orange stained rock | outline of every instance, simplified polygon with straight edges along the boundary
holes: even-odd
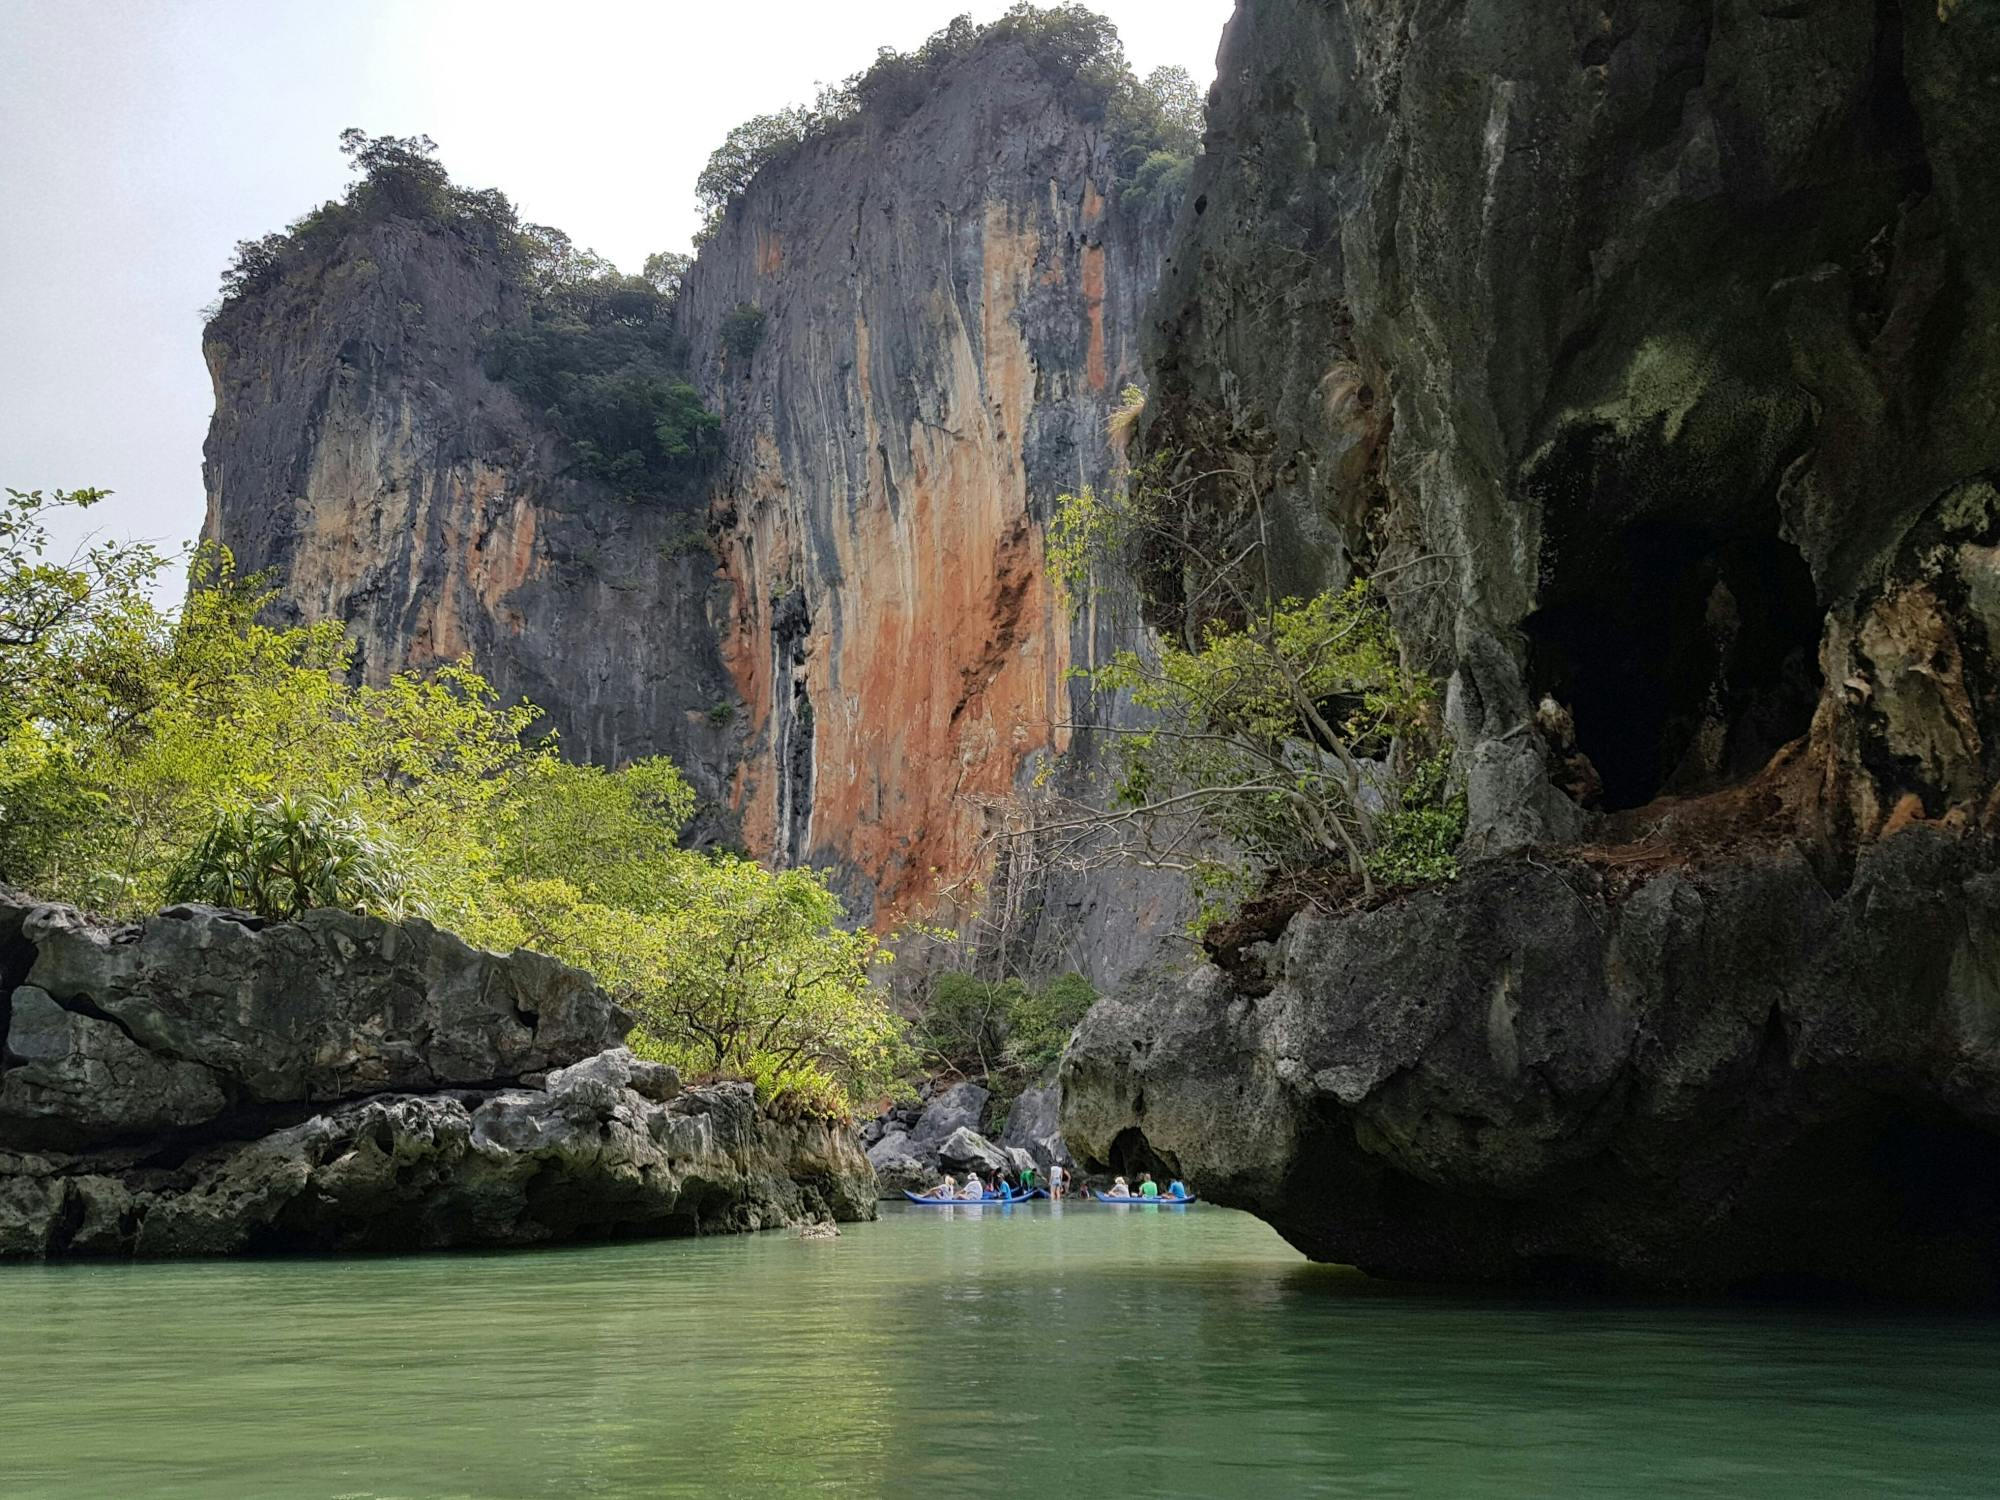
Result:
[[[978,337],[966,325],[967,308],[942,287],[933,293],[930,317],[949,333],[933,380],[943,412],[894,430],[875,395],[866,315],[856,315],[854,380],[869,468],[862,493],[818,496],[836,510],[830,565],[805,566],[812,622],[805,675],[814,713],[812,850],[840,858],[874,885],[878,927],[929,908],[939,888],[977,874],[984,860],[982,799],[1008,796],[1031,755],[1066,746],[1068,629],[1044,566],[1042,533],[1031,514],[1021,451],[1036,378],[1018,311],[1022,294],[1042,273],[1037,234],[995,203],[985,213]],[[785,537],[811,474],[785,474],[775,444],[760,436],[755,471],[734,501],[740,518],[727,563],[737,593],[726,657],[767,757],[738,787],[747,843],[760,852],[775,846],[775,768],[768,760],[772,705],[789,688],[790,668],[773,664],[770,598],[796,581]]]
[[[1104,314],[1106,282],[1105,251],[1103,245],[1086,245],[1082,254],[1082,289],[1085,297],[1090,329],[1086,366],[1087,387],[1094,392],[1104,392],[1108,382]]]

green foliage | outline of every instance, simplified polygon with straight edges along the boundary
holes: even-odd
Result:
[[[787,1095],[821,1112],[844,1112],[848,1102],[888,1092],[901,1063],[900,1027],[869,986],[869,971],[883,956],[870,933],[843,930],[839,902],[810,870],[773,873],[733,856],[687,856],[661,866],[663,878],[641,908],[606,905],[565,879],[526,880],[510,887],[522,937],[530,945],[586,966],[642,1020],[637,1050],[698,1075],[750,1077],[769,1096]]]
[[[127,917],[182,898],[222,902],[281,918],[321,903],[427,916],[487,947],[535,946],[596,971],[642,1019],[634,1045],[697,1070],[747,1077],[809,1109],[844,1111],[850,1101],[877,1096],[900,1064],[901,1031],[869,981],[881,953],[873,936],[843,931],[840,905],[818,877],[682,848],[694,794],[669,761],[648,759],[615,771],[562,762],[552,740],[530,738],[536,708],[504,704],[467,661],[357,686],[339,624],[277,629],[259,620],[270,593],[212,548],[196,556],[186,605],[170,616],[148,602],[163,558],[106,544],[73,570],[48,566],[46,516],[78,497],[11,496],[0,522],[0,658],[11,687],[0,732],[0,880]]]
[[[1192,178],[1193,156],[1155,150],[1145,158],[1122,193],[1122,201],[1135,208],[1156,203],[1176,203],[1185,196]]]
[[[714,558],[715,547],[705,527],[696,517],[686,517],[659,546],[660,557],[670,561],[697,555]]]
[[[1467,804],[1464,792],[1450,784],[1450,756],[1442,752],[1419,764],[1396,791],[1396,805],[1379,818],[1376,844],[1367,857],[1372,876],[1387,885],[1413,885],[1456,879],[1459,867],[1455,852],[1466,831]]]
[[[1052,1070],[1072,1032],[1097,995],[1082,975],[1066,974],[1035,988],[1017,978],[989,980],[961,971],[946,971],[931,978],[912,1037],[924,1066],[980,1079],[998,1096],[1008,1100]]]
[[[747,362],[761,343],[768,315],[760,306],[741,302],[722,319],[720,338],[724,348],[734,360]]]
[[[732,128],[696,178],[696,202],[706,221],[713,222],[733,198],[739,195],[761,168],[806,138],[811,118],[808,110],[795,106],[770,114],[756,116]]]
[[[247,293],[271,287],[293,270],[318,258],[359,227],[393,218],[421,221],[458,234],[517,260],[530,254],[512,201],[496,189],[472,190],[454,185],[436,158],[436,144],[427,136],[370,136],[355,127],[341,132],[341,150],[358,176],[340,199],[323,204],[292,223],[285,232],[239,241],[221,282],[220,307]]]
[[[1108,810],[1073,806],[1041,825],[1064,858],[1124,860],[1190,875],[1200,902],[1199,928],[1226,916],[1264,879],[1312,880],[1316,871],[1344,866],[1365,888],[1451,877],[1464,803],[1448,786],[1450,757],[1433,751],[1436,685],[1428,675],[1406,665],[1384,601],[1366,579],[1307,598],[1275,597],[1269,585],[1266,522],[1254,499],[1235,516],[1205,499],[1162,458],[1134,473],[1126,490],[1106,496],[1089,489],[1060,498],[1049,532],[1049,562],[1074,604],[1116,569],[1135,569],[1171,595],[1173,628],[1152,652],[1123,651],[1083,676],[1100,693],[1122,697],[1144,714],[1147,726],[1112,728]]]
[[[693,265],[693,257],[685,253],[664,251],[648,255],[642,266],[641,277],[663,297],[671,300],[676,299]]]
[[[342,907],[400,919],[407,911],[407,888],[400,858],[357,814],[319,799],[285,797],[270,804],[219,812],[209,829],[167,876],[166,899],[242,908],[274,920],[292,919],[313,908]]]
[[[622,276],[586,252],[575,253],[565,237],[551,231],[544,236],[536,296],[525,320],[500,331],[488,345],[486,372],[519,392],[566,441],[581,470],[632,497],[658,498],[689,492],[720,449],[720,423],[685,376],[686,353],[672,327],[671,297],[649,278]]]
[[[1113,23],[1082,4],[1037,5],[1019,0],[986,26],[961,14],[909,53],[882,47],[873,63],[838,84],[822,88],[811,106],[797,106],[751,119],[731,130],[697,179],[696,198],[709,232],[759,171],[809,140],[863,124],[890,126],[918,110],[949,74],[981,51],[1009,43],[1020,45],[1067,102],[1086,118],[1103,120],[1120,182],[1126,182],[1154,150],[1190,157],[1200,148],[1204,103],[1185,69],[1160,67],[1141,82],[1132,75]]]

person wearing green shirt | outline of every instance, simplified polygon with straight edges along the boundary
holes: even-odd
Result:
[[[1138,1194],[1142,1199],[1158,1199],[1161,1191],[1149,1172],[1141,1176]]]
[[[1021,1169],[1019,1176],[1020,1186],[1024,1194],[1031,1194],[1036,1186],[1036,1169],[1030,1165]]]

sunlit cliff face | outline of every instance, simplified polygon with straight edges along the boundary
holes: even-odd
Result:
[[[1087,652],[1045,567],[1043,525],[1059,492],[1111,479],[1114,461],[1106,426],[1119,387],[1135,377],[1139,312],[1157,276],[1160,231],[1125,222],[1110,204],[1093,133],[1049,98],[1043,85],[1002,68],[984,80],[963,80],[883,140],[833,139],[760,178],[701,255],[686,316],[698,359],[727,311],[748,302],[768,313],[764,337],[750,360],[717,353],[706,370],[727,423],[732,463],[714,498],[731,598],[719,624],[723,655],[745,708],[747,754],[731,786],[749,849],[838,867],[853,900],[881,925],[922,912],[981,873],[989,805],[1019,787],[1032,760],[1070,745],[1072,657]]]

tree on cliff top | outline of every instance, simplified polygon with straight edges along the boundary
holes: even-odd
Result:
[[[1019,44],[1066,101],[1086,118],[1103,121],[1120,183],[1129,181],[1149,155],[1159,150],[1186,157],[1200,147],[1203,100],[1184,68],[1159,68],[1142,81],[1132,75],[1115,25],[1083,4],[1037,5],[1019,0],[1003,14],[984,26],[961,14],[909,53],[883,47],[872,64],[839,83],[821,88],[813,103],[755,117],[732,129],[696,181],[696,201],[704,217],[703,238],[712,231],[726,209],[764,167],[790,154],[798,145],[863,121],[889,126],[916,112],[951,73],[978,54],[1007,43]]]
[[[688,264],[686,256],[653,255],[642,275],[631,277],[557,228],[521,223],[510,201],[498,190],[470,190],[453,184],[428,136],[372,136],[352,127],[341,135],[341,149],[357,176],[342,197],[303,216],[284,233],[240,242],[222,281],[223,306],[325,260],[346,237],[367,225],[400,219],[466,238],[491,259],[520,291],[518,317],[492,335],[484,351],[488,375],[513,387],[563,441],[577,472],[611,486],[627,499],[670,500],[689,496],[718,452],[720,424],[688,377],[686,350],[674,330],[673,305]]]

